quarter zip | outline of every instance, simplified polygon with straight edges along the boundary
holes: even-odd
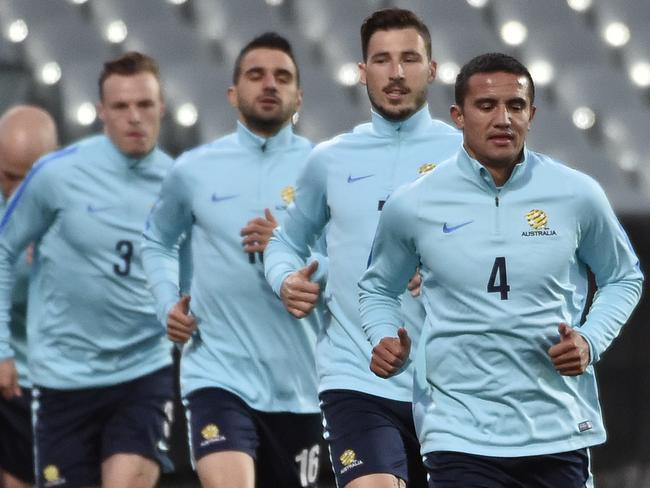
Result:
[[[495,213],[494,226],[494,234],[499,237],[501,236],[500,213],[501,213],[500,208],[500,196],[501,188],[495,188],[496,193],[494,199],[495,204],[495,208],[494,213]]]
[[[387,193],[383,198],[389,198],[392,193],[396,188],[400,186],[398,182],[396,182],[397,167],[400,163],[401,155],[401,144],[402,140],[401,133],[401,125],[396,131],[395,137],[397,142],[396,147],[395,156],[392,162],[390,176],[387,183],[388,183]]]

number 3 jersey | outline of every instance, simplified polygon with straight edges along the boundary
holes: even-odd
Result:
[[[374,345],[383,336],[394,335],[399,323],[398,297],[418,263],[423,271],[423,293],[427,316],[415,362],[414,416],[423,451],[457,451],[482,455],[511,457],[565,452],[605,441],[593,365],[580,376],[564,376],[556,371],[547,350],[561,339],[558,330],[561,321],[576,329],[588,342],[593,364],[618,334],[641,296],[642,278],[638,260],[600,187],[589,177],[528,149],[504,186],[497,188],[487,170],[462,149],[459,155],[395,195],[386,206],[378,228],[371,265],[360,282],[363,326]],[[593,271],[599,288],[585,323],[580,325],[587,294],[587,267]]]
[[[289,125],[270,138],[258,137],[239,122],[237,131],[183,154],[168,175],[145,231],[144,260],[147,273],[157,300],[159,318],[165,322],[169,311],[178,299],[178,288],[169,272],[177,266],[169,250],[183,232],[191,236],[192,266],[193,270],[190,308],[197,321],[197,331],[184,347],[181,362],[181,391],[184,396],[200,388],[215,387],[224,389],[238,396],[254,409],[269,412],[318,413],[314,351],[320,321],[318,310],[301,320],[293,318],[265,280],[262,253],[249,254],[243,251],[241,229],[251,220],[264,217],[265,207],[271,211],[278,223],[282,223],[286,208],[292,200],[296,178],[303,167],[312,146],[308,140],[293,133]],[[321,269],[327,263],[319,260]]]
[[[13,356],[8,344],[8,325],[12,282],[12,264],[29,243],[35,242],[34,260],[31,271],[27,320],[29,365],[32,381],[36,385],[59,389],[74,389],[110,385],[130,380],[152,372],[171,363],[170,348],[163,329],[155,315],[154,299],[147,287],[140,257],[141,232],[147,216],[156,199],[164,176],[172,164],[172,159],[157,148],[140,160],[126,157],[104,135],[92,137],[44,157],[35,165],[9,202],[0,225],[0,359]]]

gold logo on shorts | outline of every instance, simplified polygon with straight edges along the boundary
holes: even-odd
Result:
[[[343,466],[347,466],[353,463],[356,459],[356,455],[355,451],[351,449],[346,449],[339,458]]]
[[[423,175],[432,171],[437,165],[434,163],[425,163],[418,168],[418,174]]]
[[[222,442],[226,440],[226,437],[222,435],[219,428],[216,424],[211,423],[206,425],[202,428],[200,432],[203,439],[199,444],[201,448],[212,444]]]
[[[217,425],[213,424],[208,424],[201,430],[201,434],[204,439],[208,440],[212,439],[216,439],[219,435],[219,429]]]
[[[293,202],[295,193],[295,190],[293,186],[285,186],[281,191],[281,195],[282,199],[287,205]]]
[[[59,469],[54,465],[47,465],[43,470],[43,475],[46,481],[50,482],[57,481],[59,478]]]
[[[357,459],[355,451],[351,449],[346,449],[339,458],[342,464],[342,467],[339,474],[343,474],[352,469],[358,466],[363,465],[363,461]]]

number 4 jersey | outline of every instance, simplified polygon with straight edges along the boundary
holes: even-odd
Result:
[[[58,389],[72,389],[112,385],[142,376],[171,363],[170,346],[156,317],[153,297],[148,289],[139,254],[142,227],[159,191],[164,177],[173,160],[157,148],[142,159],[127,158],[104,135],[92,137],[42,158],[33,168],[8,204],[0,228],[0,359],[12,356],[7,339],[12,280],[11,264],[29,243],[36,242],[28,302],[28,335],[30,370],[33,384]]]
[[[558,330],[561,321],[576,328],[589,344],[592,362],[596,362],[617,335],[639,299],[642,283],[639,263],[601,188],[590,178],[547,157],[528,150],[503,187],[497,188],[487,170],[463,150],[457,156],[394,196],[383,211],[373,249],[373,261],[360,283],[363,326],[374,345],[384,336],[393,336],[400,323],[397,299],[417,265],[421,263],[426,320],[415,362],[414,415],[423,453],[435,451],[457,451],[481,455],[509,457],[558,453],[597,444],[605,440],[593,367],[577,377],[558,374],[547,351],[561,339]],[[593,271],[599,288],[585,323],[580,325],[587,293],[587,267]]]

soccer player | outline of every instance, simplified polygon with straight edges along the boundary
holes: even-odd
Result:
[[[16,261],[13,272],[15,279],[10,317],[10,336],[0,338],[0,394],[0,486],[4,488],[27,488],[34,483],[33,448],[30,404],[31,400],[31,386],[26,357],[26,315],[29,266],[31,250],[26,250]],[[45,154],[57,149],[58,141],[56,125],[50,114],[38,107],[26,105],[18,105],[5,112],[0,119],[0,188],[2,192],[3,206],[23,180],[34,162]]]
[[[362,83],[366,86],[373,109],[371,121],[316,147],[298,181],[295,199],[281,228],[277,230],[265,253],[266,278],[291,312],[299,317],[309,313],[319,296],[319,285],[308,278],[312,265],[303,264],[315,239],[325,232],[329,265],[325,297],[332,317],[318,343],[316,358],[325,429],[338,486],[351,488],[409,486],[424,486],[426,482],[411,413],[412,368],[388,380],[380,379],[368,370],[372,349],[362,330],[358,307],[357,282],[365,269],[377,222],[384,203],[398,186],[414,180],[457,151],[461,143],[461,134],[447,124],[431,118],[426,102],[427,86],[434,80],[436,65],[432,60],[429,30],[411,11],[394,8],[375,12],[366,19],[361,28],[363,62],[359,65]],[[407,294],[404,298],[404,314],[411,337],[416,341],[425,316],[419,300]]]
[[[424,277],[422,285],[427,317],[416,356],[415,419],[432,488],[479,487],[574,488],[591,486],[588,447],[606,441],[593,367],[620,331],[640,297],[643,279],[637,258],[600,186],[587,176],[547,156],[527,149],[524,142],[535,113],[533,80],[526,67],[510,56],[492,53],[476,57],[462,68],[457,78],[451,116],[464,136],[463,149],[448,163],[394,195],[381,217],[369,267],[360,283],[363,327],[375,347],[370,368],[382,378],[395,373],[409,355],[407,346],[399,312],[399,296],[418,265]],[[594,272],[598,290],[585,322],[580,324],[587,292],[587,268]]]
[[[11,300],[13,263],[29,243],[36,242],[31,273],[27,323],[29,368],[33,386],[36,481],[39,487],[75,487],[101,484],[105,487],[153,487],[161,465],[168,465],[166,439],[173,388],[169,344],[155,314],[154,299],[147,287],[139,251],[140,232],[172,160],[155,146],[164,109],[157,64],[149,57],[133,51],[105,64],[99,80],[99,115],[104,124],[104,134],[93,136],[40,159],[11,199],[0,224],[0,326],[3,358],[11,356],[6,341]],[[6,392],[16,385],[5,385]]]
[[[301,104],[299,71],[289,42],[276,33],[266,33],[250,41],[240,52],[234,65],[233,84],[228,88],[227,97],[240,116],[235,132],[182,154],[165,181],[146,228],[143,254],[148,277],[157,300],[160,319],[166,323],[169,338],[184,345],[181,361],[181,390],[187,413],[191,453],[202,485],[210,488],[297,487],[316,487],[322,430],[318,406],[314,352],[319,321],[317,314],[301,321],[289,316],[263,277],[263,252],[277,221],[281,221],[293,197],[295,181],[312,147],[308,140],[293,133],[291,121]],[[194,271],[190,294],[179,299],[179,290],[169,270],[177,267],[171,248],[182,233],[190,235]]]

